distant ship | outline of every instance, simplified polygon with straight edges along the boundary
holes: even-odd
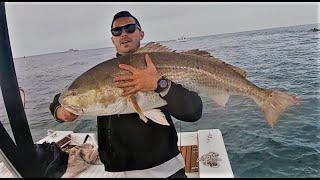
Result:
[[[184,36],[179,37],[176,41],[177,42],[185,42],[189,40],[190,39],[185,37],[187,36],[182,35]]]
[[[313,28],[308,31],[316,32],[320,31],[320,25],[315,25],[314,28]]]
[[[72,49],[70,49],[67,51],[65,52],[75,52],[80,50],[76,49],[70,48]]]

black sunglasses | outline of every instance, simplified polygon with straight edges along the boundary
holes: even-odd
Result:
[[[140,30],[142,29],[136,24],[128,24],[123,26],[112,28],[111,31],[112,35],[115,36],[120,36],[122,33],[123,28],[127,33],[131,33],[135,32],[136,28]]]

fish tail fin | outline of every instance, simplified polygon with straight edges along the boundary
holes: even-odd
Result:
[[[271,92],[270,93],[268,97],[262,102],[256,101],[257,103],[260,107],[266,119],[268,124],[273,128],[277,122],[278,121],[279,117],[286,108],[292,105],[299,105],[300,103],[300,98],[296,96],[290,95],[284,92],[279,91],[275,90],[267,90]]]

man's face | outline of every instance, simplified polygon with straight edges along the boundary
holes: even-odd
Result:
[[[112,41],[117,50],[118,53],[123,55],[127,54],[136,50],[140,47],[140,40],[142,40],[144,36],[144,32],[136,28],[136,30],[132,33],[127,33],[123,28],[122,30],[122,34],[119,36],[112,36]],[[129,24],[135,24],[135,20],[131,17],[122,17],[117,19],[116,19],[113,24],[112,28],[123,26]]]

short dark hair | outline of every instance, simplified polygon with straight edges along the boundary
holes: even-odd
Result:
[[[141,26],[139,22],[136,17],[133,16],[130,12],[126,11],[121,11],[115,14],[111,24],[111,30],[113,25],[113,24],[116,19],[123,17],[132,17],[135,21],[135,22],[141,29]]]

